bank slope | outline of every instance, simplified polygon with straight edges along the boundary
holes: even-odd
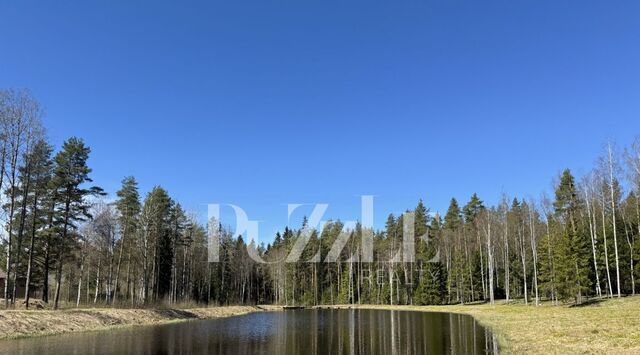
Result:
[[[162,324],[171,322],[200,319],[207,319],[240,315],[258,311],[263,311],[265,307],[243,306],[217,307],[189,309],[180,310],[176,309],[100,309],[48,310],[6,310],[0,311],[0,339],[7,339],[31,336],[37,336],[59,334],[73,332],[103,330],[113,328],[129,326]]]

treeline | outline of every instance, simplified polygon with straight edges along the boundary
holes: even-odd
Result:
[[[619,297],[636,293],[640,247],[640,139],[619,154],[608,143],[593,170],[578,181],[567,168],[557,179],[552,197],[543,196],[537,200],[502,196],[497,206],[488,206],[474,193],[462,207],[455,198],[444,215],[430,213],[421,199],[416,207],[397,216],[389,215],[384,230],[367,232],[360,224],[347,231],[341,221],[331,221],[320,230],[308,230],[305,219],[300,229],[285,228],[268,246],[254,249],[268,263],[256,263],[247,255],[242,237],[234,241],[223,229],[222,258],[215,266],[215,293],[208,299],[219,303],[340,304],[346,303],[389,304],[446,304],[518,299],[536,304],[546,299],[554,303],[564,301],[580,303],[587,297]],[[408,229],[403,220],[410,215],[415,243],[415,261],[407,263],[401,254],[404,231]],[[335,264],[324,262],[341,234],[346,232],[350,235]],[[374,263],[360,260],[363,234],[373,236]],[[287,262],[294,245],[304,233],[308,241],[297,262]],[[428,236],[429,243],[423,242],[421,236]]]
[[[287,229],[263,252],[271,264],[255,266],[257,278],[271,283],[263,288],[265,297],[256,300],[290,304],[333,304],[337,303],[394,304],[442,304],[521,299],[526,303],[540,304],[541,300],[583,302],[586,297],[618,297],[635,293],[640,247],[640,205],[637,197],[640,186],[640,139],[625,154],[629,190],[625,194],[618,176],[623,169],[609,145],[595,170],[577,182],[569,170],[564,171],[557,182],[553,200],[543,196],[539,201],[503,197],[497,206],[487,207],[475,193],[463,207],[453,198],[445,215],[430,215],[421,200],[412,211],[416,240],[416,262],[390,262],[402,247],[403,219],[409,214],[389,215],[385,229],[374,233],[374,263],[358,262],[363,228],[356,226],[342,252],[340,263],[308,263],[316,255],[326,255],[343,229],[342,222],[331,222],[319,233],[314,230],[300,261],[296,263],[276,262],[283,260],[302,230],[295,231]],[[421,235],[429,235],[431,242],[425,243],[418,240]]]
[[[37,297],[57,308],[62,300],[70,305],[91,304],[139,306],[166,303],[196,302],[206,304],[336,304],[341,303],[402,304],[440,304],[519,299],[537,304],[540,300],[581,302],[587,297],[635,295],[640,249],[640,140],[619,154],[608,144],[592,172],[578,180],[567,169],[559,176],[553,196],[535,200],[503,196],[497,206],[487,206],[475,194],[462,206],[453,198],[445,215],[431,213],[421,200],[410,214],[389,215],[384,230],[365,230],[360,224],[349,229],[340,221],[331,221],[319,230],[309,228],[305,219],[299,229],[286,228],[267,245],[248,243],[214,220],[205,226],[187,212],[159,185],[142,197],[135,178],[126,176],[115,196],[107,198],[101,188],[93,186],[87,161],[91,150],[80,138],[68,138],[56,152],[47,140],[38,103],[26,91],[2,90],[0,95],[0,143],[2,204],[4,221],[2,263],[6,273],[4,299],[6,308],[21,302],[28,307],[30,297]],[[403,260],[401,250],[406,221],[412,220],[415,237],[415,261]],[[208,263],[208,230],[219,236],[219,262]],[[362,239],[366,235],[373,235],[374,262],[361,261]],[[338,250],[337,262],[324,262],[344,232],[349,236],[343,248]],[[294,244],[302,237],[309,239],[299,258],[289,258]],[[267,263],[256,262],[247,251],[252,250]],[[17,296],[22,286],[24,299]]]

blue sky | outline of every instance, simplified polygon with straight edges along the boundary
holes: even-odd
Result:
[[[359,217],[360,195],[375,195],[375,223],[381,226],[387,214],[415,206],[420,197],[433,210],[445,210],[452,195],[464,203],[474,191],[491,204],[503,193],[533,198],[550,189],[552,179],[566,166],[580,174],[589,170],[608,138],[626,146],[640,131],[640,1],[234,1],[83,1],[0,1],[0,87],[28,87],[46,109],[45,121],[51,141],[58,146],[70,135],[82,136],[92,148],[93,180],[113,194],[124,175],[135,175],[144,193],[159,183],[188,208],[205,214],[207,203],[234,203],[245,209],[251,219],[261,220],[262,239],[286,222],[286,203],[329,203],[327,217],[351,219]],[[293,217],[298,225],[305,211]]]

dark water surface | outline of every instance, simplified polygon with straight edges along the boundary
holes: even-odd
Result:
[[[279,312],[263,312],[221,319],[196,321],[156,326],[143,326],[109,331],[91,332],[4,341],[0,341],[0,353],[5,354],[303,354],[474,354],[498,353],[495,338],[469,316],[444,313],[374,310],[290,310]]]

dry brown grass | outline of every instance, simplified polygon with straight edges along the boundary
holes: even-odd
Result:
[[[257,307],[249,306],[226,306],[220,307],[185,309],[117,309],[99,308],[64,310],[6,310],[0,311],[0,339],[57,334],[80,331],[86,331],[103,330],[116,327],[159,324],[180,321],[199,319],[206,319],[239,315],[263,310]]]
[[[577,307],[565,306],[555,306],[548,304],[538,306],[519,304],[428,306],[354,306],[366,308],[449,312],[469,314],[494,332],[498,337],[502,353],[513,354],[640,354],[640,296],[617,299],[613,299]]]

